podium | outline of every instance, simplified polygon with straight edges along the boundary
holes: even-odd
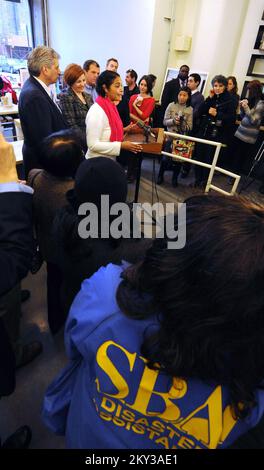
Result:
[[[129,141],[141,144],[143,148],[142,153],[156,154],[160,155],[161,154],[164,138],[164,128],[151,128],[151,133],[156,136],[154,137],[150,135],[148,137],[142,128],[137,128],[129,132],[124,135],[124,141]]]
[[[147,132],[140,128],[136,128],[129,132],[124,135],[124,141],[129,141],[141,144],[142,148],[142,152],[139,154],[135,154],[134,157],[137,158],[137,170],[136,183],[135,190],[134,203],[138,202],[138,198],[140,182],[141,174],[141,167],[144,154],[161,155],[161,153],[165,136],[164,135],[164,128],[151,128],[150,130],[152,135],[147,135]]]

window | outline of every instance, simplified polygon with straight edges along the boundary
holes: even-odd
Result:
[[[0,25],[0,70],[1,74],[5,74],[14,83],[19,73],[19,68],[26,68],[26,60],[28,53],[33,49],[33,44],[30,9],[28,0],[0,0],[0,16],[1,20]]]

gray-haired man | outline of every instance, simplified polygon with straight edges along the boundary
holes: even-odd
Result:
[[[24,134],[23,157],[26,178],[31,169],[41,167],[39,160],[40,147],[43,139],[54,132],[59,131],[68,127],[60,110],[53,100],[50,85],[55,84],[60,74],[59,63],[59,55],[51,48],[44,46],[40,46],[32,50],[28,58],[28,68],[30,76],[23,86],[19,99],[19,112],[22,129]]]

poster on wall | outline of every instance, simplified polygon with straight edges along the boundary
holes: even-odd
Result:
[[[167,68],[165,76],[160,97],[160,101],[161,101],[161,97],[166,83],[171,80],[175,78],[177,78],[180,69],[178,68]],[[207,72],[196,70],[190,70],[190,74],[194,73],[198,73],[201,77],[201,82],[199,87],[198,90],[202,93],[206,86],[207,81],[209,73]]]

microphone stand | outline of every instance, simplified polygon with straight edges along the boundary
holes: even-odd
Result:
[[[149,139],[150,131],[149,133],[148,129],[144,129],[144,134],[146,143],[149,143]]]

